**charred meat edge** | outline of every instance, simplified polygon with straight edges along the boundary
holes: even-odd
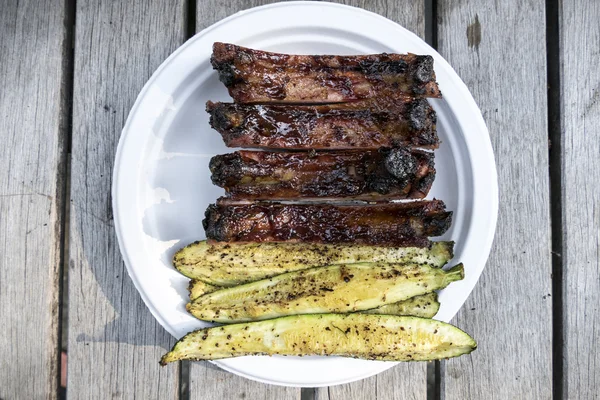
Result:
[[[291,150],[322,149],[376,149],[382,147],[413,146],[432,150],[440,145],[436,130],[436,113],[426,99],[404,99],[383,110],[373,107],[367,102],[360,102],[362,106],[350,106],[350,103],[312,106],[248,105],[231,103],[207,102],[206,109],[210,116],[210,125],[221,134],[226,145],[230,147],[257,148],[278,148]]]
[[[420,199],[426,196],[435,177],[434,153],[399,148],[368,151],[344,151],[312,153],[291,153],[256,151],[240,151],[213,157],[209,164],[212,182],[216,185],[225,188],[229,198],[236,200],[284,200],[330,198],[369,201],[387,199]]]
[[[257,203],[238,205],[210,205],[205,214],[203,225],[208,239],[213,242],[302,242],[325,243],[358,243],[395,246],[417,246],[424,247],[429,245],[428,236],[440,236],[450,228],[452,213],[445,210],[445,204],[440,200],[368,205],[301,204]]]
[[[421,97],[442,97],[435,79],[432,56],[426,55],[404,54],[380,54],[347,56],[325,55],[292,55],[255,50],[231,44],[217,42],[213,44],[212,65],[236,102],[245,103],[270,102],[303,102],[320,103],[343,102],[376,97],[412,96]]]

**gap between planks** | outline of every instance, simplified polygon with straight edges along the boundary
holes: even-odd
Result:
[[[63,181],[62,194],[64,201],[62,205],[62,211],[63,215],[62,222],[59,280],[59,310],[58,359],[58,370],[57,383],[59,399],[66,399],[66,384],[67,356],[62,357],[63,352],[68,355],[68,275],[70,204],[71,160],[71,153],[73,117],[72,109],[74,77],[74,56],[76,0],[65,0],[65,16],[64,20],[65,32],[65,41],[63,49],[63,92],[61,98],[61,107],[64,111],[61,126],[62,135],[64,142]]]
[[[424,0],[424,7],[425,35],[424,33],[425,42],[437,51],[437,38],[438,34],[437,15],[437,0]],[[428,362],[426,373],[427,377],[426,382],[427,386],[426,393],[427,400],[439,400],[441,395],[441,370],[439,361]]]
[[[564,349],[563,338],[563,293],[562,289],[563,273],[562,253],[563,231],[562,208],[562,182],[561,154],[562,150],[561,139],[560,86],[560,38],[559,15],[559,0],[546,0],[546,31],[548,106],[549,173],[550,185],[551,240],[552,260],[552,289],[553,323],[552,336],[553,342],[552,353],[553,381],[552,395],[554,399],[562,400],[563,386],[563,353]]]
[[[197,25],[196,21],[197,13],[196,0],[186,0],[186,4],[184,21],[185,37],[186,41],[193,37],[196,33]],[[178,392],[179,400],[190,400],[190,361],[179,361],[179,383]]]

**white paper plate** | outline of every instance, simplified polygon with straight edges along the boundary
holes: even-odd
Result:
[[[226,18],[196,35],[169,57],[152,76],[138,97],[123,130],[116,156],[113,187],[113,205],[116,230],[121,251],[130,275],[148,308],[165,329],[178,338],[190,331],[205,326],[185,311],[188,280],[172,268],[171,259],[175,251],[193,241],[205,238],[201,222],[207,205],[224,193],[211,184],[208,163],[211,156],[232,151],[224,146],[219,134],[209,127],[205,104],[207,100],[231,101],[209,62],[213,41],[223,41],[264,50],[311,54],[364,54],[385,52],[431,54],[435,60],[434,66],[444,100],[430,100],[438,114],[438,131],[442,144],[436,155],[437,176],[429,197],[443,199],[454,214],[453,228],[442,238],[456,241],[455,260],[465,263],[466,278],[441,291],[441,308],[436,318],[448,322],[460,308],[478,280],[486,262],[494,234],[497,215],[497,181],[493,154],[487,130],[479,110],[465,85],[442,57],[414,34],[389,20],[361,9],[325,2],[287,2],[251,9]],[[314,387],[351,382],[379,373],[396,364],[392,362],[367,361],[335,357],[241,357],[215,362],[222,368],[254,380],[281,385]]]

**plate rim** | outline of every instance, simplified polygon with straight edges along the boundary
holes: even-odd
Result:
[[[468,88],[452,67],[440,54],[421,38],[401,25],[379,14],[360,8],[338,3],[305,1],[290,1],[288,2],[279,2],[239,11],[210,25],[190,38],[166,58],[150,77],[138,95],[129,113],[120,135],[113,167],[113,179],[111,191],[115,230],[120,251],[129,276],[149,311],[165,330],[175,337],[178,337],[166,327],[171,326],[160,314],[141,285],[126,248],[119,208],[119,166],[121,165],[127,134],[144,98],[158,77],[172,62],[175,58],[203,36],[221,25],[248,14],[274,8],[291,8],[299,6],[340,8],[379,19],[383,23],[393,24],[394,28],[402,30],[406,34],[426,46],[435,59],[435,63],[443,65],[445,71],[449,72],[452,82],[460,92],[461,96],[466,102],[466,107],[469,111],[476,131],[482,134],[479,151],[488,158],[487,165],[493,178],[486,189],[490,192],[490,212],[486,235],[483,240],[481,256],[483,265],[476,275],[471,276],[475,283],[469,292],[469,296],[475,288],[488,260],[496,230],[498,214],[498,186],[496,165],[490,135],[480,110]],[[211,362],[228,371],[252,380],[281,386],[304,387],[321,387],[347,383],[373,376],[394,366],[398,362],[380,363],[385,367],[375,369],[369,373],[355,377],[322,384],[291,384],[279,381],[274,381],[251,375],[232,367],[219,360]],[[458,114],[454,104],[446,102],[453,114]],[[453,317],[464,306],[464,302],[455,312]],[[472,181],[475,193],[474,175]],[[469,155],[475,154],[469,150]],[[479,196],[475,195],[473,201]],[[465,141],[468,148],[469,142]]]

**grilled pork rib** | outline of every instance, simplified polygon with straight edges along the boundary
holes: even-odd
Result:
[[[208,102],[206,108],[210,116],[210,123],[222,136],[227,147],[260,148],[311,149],[376,149],[381,147],[412,146],[427,148],[438,148],[439,142],[436,132],[436,114],[426,99],[405,99],[386,111],[377,111],[370,109],[354,109],[347,104],[308,106],[249,105],[226,103],[218,103]]]
[[[345,102],[373,98],[397,98],[403,96],[428,97],[442,97],[434,77],[433,58],[427,55],[401,54],[384,54],[349,56],[315,55],[291,55],[274,53],[250,49],[230,44],[215,42],[211,62],[214,69],[218,71],[220,79],[227,87],[235,102],[244,103],[284,102],[309,103],[326,103]]]
[[[434,157],[432,153],[395,148],[376,151],[347,151],[311,153],[291,153],[252,151],[242,151],[213,157],[209,165],[212,175],[212,181],[216,186],[224,187],[230,199],[267,200],[315,199],[336,198],[354,200],[370,200],[420,198],[426,197],[435,177]]]
[[[428,246],[430,242],[426,237],[442,235],[450,227],[452,213],[445,211],[445,205],[441,200],[401,203],[390,203],[366,205],[298,204],[259,203],[243,205],[210,205],[205,214],[203,224],[208,240],[219,242],[284,242],[357,243],[396,246]]]

